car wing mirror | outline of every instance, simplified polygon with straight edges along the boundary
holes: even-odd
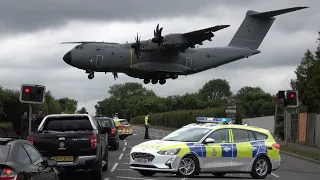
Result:
[[[204,142],[205,144],[214,143],[215,143],[215,139],[211,138],[207,138]]]

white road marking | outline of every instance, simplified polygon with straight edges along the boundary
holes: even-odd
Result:
[[[126,147],[124,147],[123,150],[124,152],[126,149]]]
[[[105,178],[104,180],[109,180],[109,178]]]
[[[124,142],[124,145],[127,146],[127,142]]]
[[[149,179],[141,178],[129,177],[117,176],[117,178],[127,179],[131,179],[142,180],[157,180],[155,179]]]
[[[117,169],[118,172],[119,170],[122,171],[134,171],[131,169]]]
[[[278,178],[279,178],[279,176],[273,173],[270,174],[274,176]]]
[[[119,160],[121,160],[123,156],[123,153],[121,153],[118,159]]]
[[[123,164],[131,164],[129,163],[120,163]]]
[[[187,178],[182,178],[184,179],[180,179],[183,180],[189,179]]]
[[[126,139],[124,139],[124,142],[126,142]]]
[[[110,171],[110,172],[114,172],[115,170],[118,165],[118,163],[115,163],[111,170]]]

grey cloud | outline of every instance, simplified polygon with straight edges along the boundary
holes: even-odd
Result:
[[[0,25],[2,31],[11,29],[11,32],[29,31],[61,25],[69,20],[89,20],[93,21],[97,20],[116,21],[139,21],[158,18],[166,17],[181,16],[192,17],[206,9],[216,12],[216,8],[223,7],[231,8],[236,10],[260,9],[265,6],[275,8],[280,4],[286,7],[297,4],[298,0],[284,0],[280,2],[273,0],[261,4],[261,1],[245,0],[233,0],[229,1],[217,0],[203,0],[200,2],[192,0],[170,0],[152,1],[148,0],[130,1],[113,1],[109,0],[105,1],[99,0],[76,0],[67,1],[63,0],[27,0],[29,1],[14,0],[0,2]],[[312,1],[306,3],[314,6],[320,4],[320,2]],[[223,16],[223,14],[218,14],[218,16]]]

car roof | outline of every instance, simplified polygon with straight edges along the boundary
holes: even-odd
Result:
[[[0,144],[3,145],[4,145],[10,142],[17,140],[23,140],[21,138],[15,137],[0,137]]]
[[[268,134],[270,133],[270,131],[266,129],[254,126],[250,126],[234,124],[225,124],[207,123],[193,123],[185,126],[183,127],[194,128],[203,128],[214,129],[214,130],[226,128],[237,129],[249,130],[263,133]]]

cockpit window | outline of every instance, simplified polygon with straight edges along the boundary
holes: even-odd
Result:
[[[83,46],[81,45],[79,45],[74,48],[76,49],[83,49]]]

